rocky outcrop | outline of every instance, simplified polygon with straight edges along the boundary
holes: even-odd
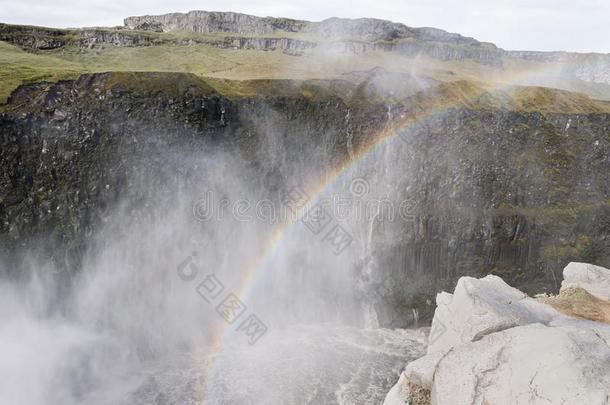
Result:
[[[441,352],[430,354],[410,364],[387,396],[384,405],[427,405],[460,404],[555,404],[577,405],[583,403],[601,405],[606,405],[609,392],[610,349],[607,340],[610,335],[610,329],[598,326],[594,327],[583,322],[575,322],[562,325],[545,326],[537,323],[511,329],[487,336],[479,341],[464,345],[445,353]]]
[[[603,267],[585,263],[579,263],[573,262],[567,265],[563,272],[563,280],[561,286],[561,291],[563,292],[569,289],[577,287],[584,289],[594,296],[603,300],[610,301],[610,270]]]
[[[186,46],[194,44],[205,44],[221,48],[250,49],[266,51],[280,49],[289,52],[297,53],[318,46],[315,42],[293,38],[279,37],[240,37],[232,36],[213,38],[192,37],[180,38],[161,37],[157,35],[141,31],[133,31],[122,29],[86,29],[70,30],[0,24],[0,40],[8,42],[26,49],[46,50],[62,48],[68,46],[72,46],[84,49],[94,48],[100,46],[137,47],[142,46],[165,45]]]
[[[438,297],[438,304],[429,338],[428,354],[409,364],[386,398],[384,405],[408,404],[413,405],[469,403],[474,404],[539,404],[546,403],[578,404],[585,403],[606,405],[610,394],[610,328],[607,324],[568,317],[558,312],[548,305],[539,303],[505,284],[501,279],[489,276],[481,280],[463,278],[459,282],[453,294],[441,293]],[[577,264],[571,263],[564,272],[573,277]]]
[[[608,344],[610,329],[599,326],[592,327],[584,322],[576,322],[572,324],[549,326],[534,324],[512,329],[492,335],[448,353],[437,367],[434,384],[431,391],[432,404],[447,404],[464,403],[483,404],[487,403],[500,404],[579,404],[606,405],[610,391],[610,348]]]
[[[221,48],[245,49],[249,49],[267,51],[271,51],[276,49],[280,49],[288,53],[300,54],[299,53],[316,47],[318,43],[290,38],[268,38],[264,37],[260,38],[246,37],[226,37],[215,44]]]
[[[261,34],[270,34],[276,31],[298,32],[308,25],[308,22],[283,18],[261,17],[231,12],[212,12],[196,10],[185,13],[175,13],[153,16],[135,16],[125,18],[124,24],[127,28],[139,30],[148,29],[161,30],[165,32],[174,31],[187,31],[207,34],[214,33]]]
[[[271,38],[253,39],[249,37],[233,39],[234,47],[253,49],[272,49],[279,48],[291,51],[307,49],[319,44],[328,51],[358,53],[370,51],[383,51],[396,52],[408,56],[416,56],[423,55],[444,60],[458,60],[471,59],[481,63],[502,66],[502,52],[492,44],[479,42],[474,39],[432,28],[414,28],[384,20],[364,18],[358,19],[348,19],[332,18],[318,22],[301,21],[268,17],[264,18],[236,13],[224,13],[200,11],[192,11],[186,14],[176,13],[154,16],[129,17],[124,20],[126,28],[134,30],[147,30],[168,32],[183,31],[207,34],[214,33],[232,33],[240,35],[256,36],[290,32],[300,33],[315,37],[318,42],[309,42],[307,46],[303,46],[306,41],[293,41],[285,37],[276,41]],[[272,44],[263,47],[261,40]]]
[[[409,57],[422,56],[451,61],[473,60],[478,63],[502,68],[505,58],[543,62],[556,65],[561,70],[562,80],[574,80],[590,83],[610,85],[610,57],[605,54],[585,54],[561,52],[505,51],[492,44],[434,28],[416,28],[384,20],[367,18],[353,19],[330,18],[319,22],[313,22],[283,18],[262,17],[230,12],[189,11],[191,12],[128,17],[124,21],[124,27],[72,29],[68,30],[0,24],[0,39],[27,49],[55,49],[69,45],[84,48],[106,45],[123,46],[145,46],[166,44],[183,45],[202,43],[225,48],[268,50],[281,49],[291,54],[299,55],[306,50],[319,47],[326,51],[356,53],[375,51],[395,52]],[[162,33],[181,32],[180,37],[167,36]]]
[[[165,32],[180,31],[203,33],[229,33],[253,35],[265,35],[277,32],[288,32],[312,34],[321,38],[333,40],[357,40],[369,42],[384,41],[390,41],[409,38],[415,40],[442,42],[455,45],[479,45],[483,44],[475,39],[433,28],[413,28],[406,25],[385,20],[368,18],[351,19],[331,18],[318,22],[313,22],[283,18],[263,17],[231,12],[212,12],[198,10],[185,13],[174,13],[152,16],[152,15],[128,17],[124,20],[125,27],[134,30],[149,30],[156,31],[161,30]],[[492,44],[484,44],[496,49]]]
[[[587,57],[574,63],[570,67],[571,73],[577,78],[586,82],[601,83],[610,85],[610,54],[598,54]]]
[[[428,353],[446,351],[459,344],[476,341],[489,334],[518,326],[536,323],[547,324],[560,314],[554,309],[537,301],[516,289],[509,286],[500,278],[496,276],[490,275],[480,279],[465,277],[460,278],[453,294],[443,292],[438,294],[436,301],[437,306],[432,323]]]
[[[610,54],[592,53],[549,52],[523,51],[505,51],[507,57],[542,62],[551,63],[562,67],[562,74],[576,78],[585,82],[589,82],[610,85]]]
[[[0,23],[0,40],[14,44],[23,48],[32,49],[53,49],[65,46],[70,41],[67,37],[70,31],[66,30],[29,26],[24,26],[4,24]]]
[[[374,51],[392,52],[409,57],[417,57],[424,56],[447,61],[453,60],[457,61],[468,60],[474,60],[482,64],[497,66],[503,66],[501,55],[493,46],[491,47],[481,44],[471,46],[457,45],[431,41],[397,41],[393,42],[389,41],[368,42],[360,41],[334,41],[317,45],[323,50],[330,52],[335,52],[357,54]]]
[[[314,22],[268,17],[259,17],[236,13],[226,13],[199,11],[192,11],[188,13],[176,13],[154,16],[129,17],[125,19],[125,26],[130,29],[167,32],[172,31],[188,31],[202,33],[228,32],[237,34],[258,35],[266,35],[279,32],[305,33],[334,43],[333,48],[351,52],[363,52],[371,50],[379,50],[397,52],[408,56],[423,55],[444,60],[473,60],[486,65],[502,66],[504,57],[558,64],[563,65],[562,74],[567,77],[591,83],[610,84],[610,56],[606,54],[586,54],[563,52],[505,51],[490,43],[481,42],[471,38],[430,27],[416,28],[384,20],[366,18],[354,19],[331,18],[318,22]]]
[[[418,33],[417,29],[408,27],[403,24],[395,23],[385,20],[365,18],[355,19],[330,18],[319,22],[310,23],[305,29],[310,32],[321,37],[335,39],[355,39],[365,41],[390,41],[403,38],[415,38]]]
[[[230,29],[223,30],[213,26],[205,29],[218,29],[213,33],[237,33],[245,36],[233,35],[229,36],[203,37],[199,35],[180,37],[163,36],[160,32],[174,29],[159,28],[163,22],[146,19],[138,25],[133,25],[134,30],[128,29],[89,28],[81,29],[60,29],[0,24],[0,40],[8,42],[26,49],[48,50],[72,46],[84,49],[106,46],[132,47],[162,45],[188,46],[194,44],[204,44],[221,48],[246,49],[269,51],[280,49],[290,54],[299,55],[308,50],[316,48],[324,52],[334,52],[357,54],[374,51],[394,52],[411,57],[423,55],[443,60],[462,60],[471,59],[486,64],[498,66],[502,65],[501,55],[494,46],[466,40],[455,39],[449,33],[446,41],[434,41],[433,38],[446,39],[441,35],[422,35],[422,40],[405,42],[388,40],[351,39],[359,36],[346,33],[346,36],[339,36],[334,40],[326,34],[326,29],[332,30],[331,25],[321,25],[324,41],[280,36],[276,33],[286,33],[285,29],[276,32],[273,28],[242,32],[235,32]],[[368,38],[373,36],[378,29],[374,26],[361,34]],[[195,27],[188,30],[200,34]],[[349,29],[356,30],[360,23],[354,26]],[[381,20],[373,20],[378,22],[388,23]],[[272,26],[284,27],[277,24]]]
[[[47,50],[61,48],[67,46],[73,46],[81,48],[90,48],[99,45],[130,46],[145,46],[156,45],[166,41],[162,41],[147,34],[118,29],[58,29],[28,26],[20,26],[4,24],[0,24],[0,40],[28,49]]]

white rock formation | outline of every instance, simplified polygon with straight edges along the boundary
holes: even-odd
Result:
[[[386,397],[383,405],[404,405],[406,398],[411,399],[412,405],[429,404],[430,389],[433,385],[435,373],[439,362],[446,355],[447,351],[438,351],[422,357],[419,359],[408,364],[405,370],[401,375],[398,381],[390,391]]]
[[[561,291],[571,288],[578,287],[582,288],[598,298],[605,300],[610,300],[610,270],[603,267],[585,263],[571,262],[563,270],[563,279],[561,287]]]
[[[488,335],[479,341],[463,345],[448,352],[437,365],[431,392],[431,403],[436,404],[572,404],[607,405],[610,392],[610,345],[593,330],[572,326],[550,327],[539,324],[531,324]]]
[[[442,293],[437,296],[437,306],[429,339],[428,355],[408,364],[397,383],[387,395],[384,405],[425,405],[485,404],[504,405],[523,404],[610,405],[610,325],[566,316],[507,285],[498,277],[488,276],[479,280],[465,277],[459,280],[454,293]],[[580,287],[593,289],[598,297],[610,295],[610,271],[599,267],[572,262],[564,272],[566,278]]]
[[[437,295],[437,305],[432,324],[428,349],[428,353],[446,350],[460,343],[475,341],[488,334],[517,326],[538,322],[546,324],[559,315],[557,311],[547,305],[540,303],[518,290],[507,285],[500,277],[489,275],[481,279],[463,277],[458,281],[454,294],[443,292]]]

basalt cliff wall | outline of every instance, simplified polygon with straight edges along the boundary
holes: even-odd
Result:
[[[21,86],[0,112],[0,244],[18,272],[21,248],[41,245],[40,254],[76,272],[82,251],[118,202],[133,206],[135,215],[147,211],[140,206],[150,190],[169,190],[176,180],[198,177],[180,152],[168,160],[168,149],[203,155],[220,150],[236,154],[250,174],[270,195],[289,188],[284,179],[312,170],[311,157],[316,154],[320,168],[349,160],[353,152],[379,134],[396,116],[413,114],[425,99],[433,100],[443,92],[424,91],[390,104],[366,95],[361,85],[329,81],[264,81],[250,83],[259,89],[258,96],[238,97],[219,90],[217,83],[209,83],[189,74],[157,73],[107,73],[82,76],[76,81]],[[400,130],[399,150],[383,164],[400,169],[394,189],[399,198],[410,201],[408,217],[374,221],[372,250],[355,271],[365,298],[377,303],[379,323],[386,326],[409,326],[415,308],[422,320],[431,316],[433,298],[438,289],[450,289],[461,275],[497,274],[527,292],[554,291],[559,288],[558,271],[570,261],[585,261],[607,266],[610,255],[610,183],[606,175],[610,170],[610,117],[606,112],[532,111],[486,103],[484,94],[476,104],[458,103]],[[271,126],[277,132],[281,159],[265,159],[265,138]],[[277,162],[291,162],[287,169]]]

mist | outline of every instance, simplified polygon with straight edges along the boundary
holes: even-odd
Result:
[[[228,392],[218,382],[237,370],[255,370],[270,362],[280,340],[288,351],[304,350],[303,335],[310,346],[307,355],[312,367],[321,368],[336,355],[321,350],[332,336],[348,341],[372,338],[348,328],[379,327],[375,307],[379,293],[370,287],[384,284],[376,278],[373,241],[375,230],[385,221],[400,221],[406,207],[400,205],[400,194],[390,184],[405,173],[397,165],[404,143],[385,146],[337,174],[333,146],[337,136],[332,130],[319,134],[314,143],[297,138],[270,105],[257,106],[252,125],[265,137],[256,145],[255,169],[240,154],[200,145],[195,150],[178,147],[159,148],[161,154],[146,158],[162,163],[153,174],[137,167],[128,176],[140,199],[119,198],[104,211],[103,226],[92,235],[86,247],[68,250],[71,260],[60,265],[38,260],[35,245],[22,251],[18,278],[2,281],[2,351],[1,387],[6,403],[42,404],[119,403],[145,398],[141,390],[150,383],[150,373],[161,365],[181,359],[199,374],[206,388],[197,394],[204,403],[227,400]],[[247,310],[237,324],[224,319],[217,305],[231,292]],[[263,379],[237,373],[235,386],[249,381],[272,401],[279,393]],[[255,316],[263,333],[252,337],[237,327],[249,315]],[[282,379],[290,391],[307,382],[286,375]],[[319,208],[328,216],[319,230],[307,218],[320,214]],[[345,240],[337,246],[327,234],[337,225]],[[265,246],[279,228],[280,236],[273,248]],[[415,337],[405,335],[399,342],[412,345]],[[389,354],[396,364],[407,354]],[[354,361],[362,354],[342,354],[347,360]],[[212,373],[205,364],[218,362]],[[297,141],[300,154],[293,153]],[[218,355],[223,361],[208,359]]]
[[[7,168],[0,186],[9,191],[0,198],[4,247],[0,252],[0,405],[131,404],[380,404],[407,364],[423,356],[430,344],[429,327],[435,314],[437,293],[453,290],[463,276],[478,278],[497,273],[529,294],[558,292],[558,263],[570,260],[605,261],[607,147],[605,103],[590,96],[608,97],[604,56],[507,52],[492,45],[437,30],[428,31],[378,22],[338,20],[300,32],[299,22],[264,20],[274,30],[258,32],[260,20],[245,19],[249,34],[232,14],[221,19],[221,37],[169,33],[150,21],[114,30],[83,31],[84,38],[49,50],[54,38],[24,56],[16,45],[9,49],[21,60],[40,56],[69,57],[69,75],[80,57],[127,49],[141,51],[179,49],[172,71],[90,73],[105,65],[97,65],[75,80],[23,85],[13,92],[0,116],[6,147],[0,154]],[[189,53],[204,52],[213,69],[193,72]],[[54,32],[69,42],[79,35]],[[46,64],[39,77],[55,73]],[[589,91],[586,96],[556,89]]]

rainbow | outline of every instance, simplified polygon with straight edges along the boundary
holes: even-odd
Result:
[[[310,198],[308,204],[314,205],[327,189],[331,187],[368,155],[384,147],[401,135],[405,133],[425,120],[444,113],[451,109],[475,100],[486,91],[493,91],[502,90],[518,84],[531,77],[547,73],[557,73],[562,69],[562,65],[549,63],[538,68],[515,74],[503,80],[502,84],[488,85],[483,89],[468,96],[455,98],[445,102],[433,105],[428,108],[394,120],[373,136],[369,138],[369,142],[361,146],[349,159],[342,162],[336,166],[319,182],[303,189]],[[285,236],[299,220],[299,216],[289,216],[289,219],[275,225],[257,249],[257,254],[243,273],[238,288],[233,291],[236,295],[245,302],[255,288],[258,276],[262,274],[278,251]],[[212,352],[204,370],[204,378],[208,386],[214,382],[214,372],[223,349],[223,344],[226,338],[233,332],[231,327],[221,319],[212,330],[211,343]]]

